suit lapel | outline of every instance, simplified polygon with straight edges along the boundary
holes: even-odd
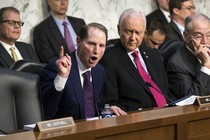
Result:
[[[74,30],[77,35],[79,34],[79,32],[80,28],[75,20],[71,17],[67,17]]]
[[[152,61],[153,56],[152,56],[150,52],[148,51],[151,51],[147,49],[150,49],[146,47],[148,46],[143,46],[145,45],[141,46],[140,51],[145,63],[147,67],[147,70],[150,75],[152,80],[160,87],[159,83],[160,79],[158,77],[157,68],[155,66],[157,65],[154,65],[154,61]]]
[[[129,57],[126,51],[121,44],[118,48],[118,53],[120,60],[120,61],[124,66],[127,70],[130,75],[140,84],[149,92],[150,92],[148,87],[146,85],[144,81],[139,74],[138,70],[137,69],[134,65],[130,58]]]
[[[181,40],[184,41],[184,39],[178,27],[177,26],[173,21],[174,20],[171,20],[171,24],[173,29],[178,35]]]
[[[70,88],[74,88],[73,89],[75,96],[76,97],[79,104],[80,110],[80,114],[84,114],[84,105],[85,107],[84,102],[83,91],[80,78],[79,72],[76,59],[75,53],[76,52],[72,53],[71,58],[72,62],[71,75],[70,73],[71,78],[71,82],[73,86]]]
[[[181,51],[183,58],[184,58],[186,63],[191,70],[194,71],[195,74],[197,71],[200,71],[201,65],[201,64],[197,58],[196,59],[195,55],[190,52],[186,46],[182,46],[181,50],[182,48],[182,51]]]
[[[52,34],[55,40],[57,40],[58,44],[61,45],[59,46],[57,46],[53,49],[57,50],[54,52],[60,52],[60,47],[61,46],[62,46],[64,47],[66,53],[67,51],[70,55],[70,52],[69,51],[66,43],[65,40],[62,35],[53,18],[51,15],[48,19],[48,26],[49,30]]]
[[[6,66],[6,67],[10,67],[14,62],[14,61],[11,56],[10,56],[6,50],[2,45],[0,42],[0,57],[2,61]]]

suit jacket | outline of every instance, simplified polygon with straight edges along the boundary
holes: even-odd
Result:
[[[178,49],[176,53],[170,58],[167,67],[167,72],[169,83],[169,87],[172,93],[178,98],[185,97],[183,96],[190,95],[199,95],[201,96],[210,94],[210,76],[200,71],[201,65],[201,64],[194,54],[191,53],[185,45],[184,45]]]
[[[75,119],[83,119],[84,117],[84,110],[85,112],[84,105],[83,90],[81,85],[78,67],[76,60],[75,53],[74,51],[71,55],[72,66],[71,71],[64,89],[60,92],[55,89],[54,84],[54,80],[58,72],[55,62],[53,62],[47,65],[43,72],[43,74],[41,77],[41,81],[42,92],[44,111],[46,119],[50,119],[66,117],[71,116]],[[94,94],[93,92],[95,109],[96,111],[98,102],[99,101],[103,91],[105,72],[103,67],[99,64],[97,64],[91,71],[93,86]]]
[[[55,58],[58,58],[60,51],[60,46],[63,46],[64,48],[65,53],[71,54],[64,39],[61,33],[52,16],[50,16],[45,20],[43,21],[38,25],[34,28],[33,37],[34,37],[33,40],[35,48],[36,51],[41,62],[46,63],[47,63]],[[77,36],[82,26],[86,24],[85,23],[83,19],[72,17],[69,16],[67,17],[73,28]]]
[[[25,59],[31,60],[39,62],[39,60],[35,51],[33,47],[29,44],[22,42],[15,42],[15,46],[16,46],[20,53],[24,60]],[[0,66],[8,68],[10,68],[11,65],[15,62],[14,60],[2,45],[0,42]]]
[[[158,8],[158,9],[154,11],[146,16],[147,21],[151,20],[152,19],[157,18],[161,19],[164,23],[166,26],[168,23],[168,22],[165,16],[162,11]]]
[[[167,31],[166,35],[166,39],[164,40],[171,40],[180,41],[184,41],[184,39],[179,29],[176,24],[175,24],[173,20],[171,20],[171,21],[166,27]]]
[[[113,47],[107,49],[100,63],[104,66],[106,73],[105,88],[104,93],[103,102],[107,102],[111,104],[116,105],[120,107],[126,111],[137,110],[140,108],[148,108],[157,106],[152,94],[149,89],[149,88],[145,83],[139,74],[137,69],[131,60],[121,42],[119,42]],[[147,66],[147,68],[152,78],[156,83],[164,94],[168,97],[168,83],[166,75],[163,64],[157,51],[145,46],[140,46],[139,49],[144,60]]]

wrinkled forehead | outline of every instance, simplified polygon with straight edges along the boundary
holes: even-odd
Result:
[[[146,24],[144,19],[140,16],[133,17],[127,16],[129,17],[125,17],[121,23],[120,27],[122,28],[126,28],[139,30],[144,31],[146,28]]]

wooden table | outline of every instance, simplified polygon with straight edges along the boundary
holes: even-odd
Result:
[[[210,140],[210,106],[202,107],[190,105],[191,106],[176,107],[172,107],[168,108],[143,111],[133,113],[123,116],[98,120],[79,122],[74,126],[70,128],[61,129],[48,132],[36,132],[30,131],[8,135],[10,136],[0,137],[0,140],[35,140],[39,139],[48,140],[114,140],[176,140]]]

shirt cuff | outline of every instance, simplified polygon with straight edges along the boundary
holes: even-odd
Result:
[[[57,75],[54,81],[54,85],[56,90],[58,91],[62,91],[64,88],[68,78],[64,78],[58,75]]]
[[[206,67],[202,66],[200,70],[205,73],[209,75],[210,75],[210,69]]]

